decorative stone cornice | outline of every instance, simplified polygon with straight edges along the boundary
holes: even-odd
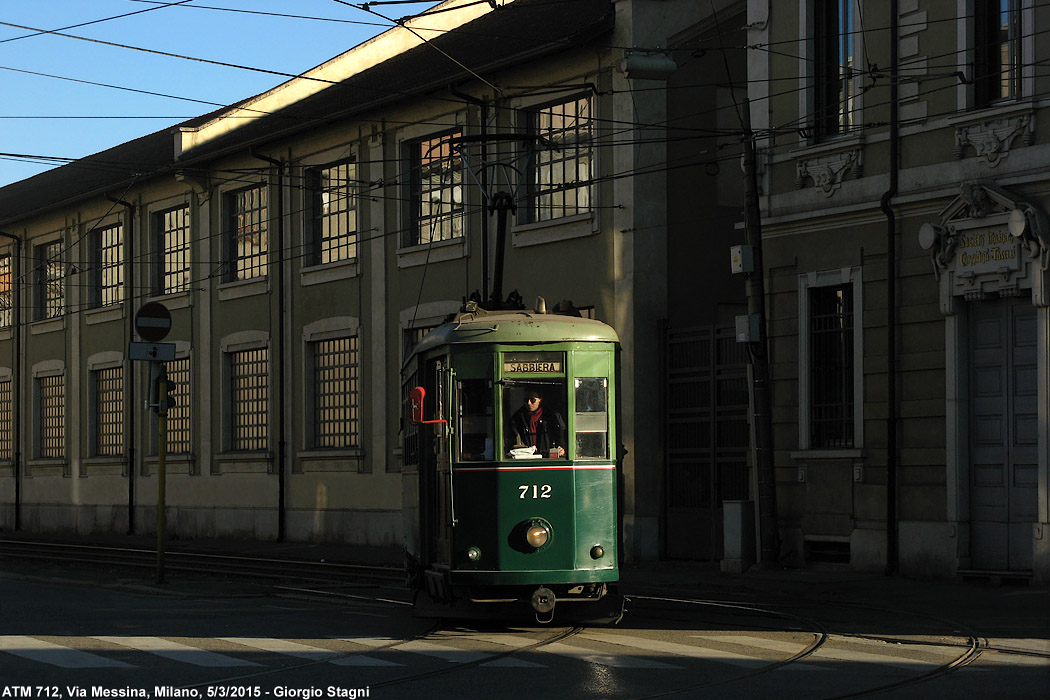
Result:
[[[986,112],[976,119],[972,117],[966,120],[953,120],[955,127],[955,139],[954,154],[956,158],[963,159],[971,149],[991,167],[995,167],[1007,157],[1012,149],[1017,148],[1018,138],[1023,146],[1033,145],[1035,138],[1035,116],[1034,109],[1027,105]]]
[[[809,157],[796,159],[796,184],[799,189],[806,187],[807,181],[812,181],[813,185],[822,191],[825,197],[831,197],[840,187],[848,175],[858,179],[863,173],[863,151],[859,146],[847,150],[813,155]]]

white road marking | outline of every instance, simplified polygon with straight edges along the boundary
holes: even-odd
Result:
[[[253,662],[219,654],[159,637],[148,637],[96,636],[95,639],[145,652],[173,660],[198,666],[208,667],[260,666]]]
[[[0,651],[35,661],[65,668],[132,668],[130,664],[60,645],[27,636],[9,635],[11,636],[0,636]]]
[[[605,666],[624,668],[680,669],[683,667],[658,661],[604,653],[588,648],[569,644],[562,642],[554,642],[537,647],[533,650],[537,653],[547,653]],[[472,639],[481,639],[494,643],[520,649],[535,644],[537,640],[506,635],[471,635]]]
[[[412,653],[441,659],[451,663],[465,663],[484,662],[482,665],[504,667],[537,668],[543,665],[514,658],[500,658],[485,662],[492,654],[418,640],[401,642],[391,638],[355,638],[347,637],[342,639],[346,641],[372,647],[383,647],[395,644],[389,651]],[[469,639],[477,639],[472,634]]]

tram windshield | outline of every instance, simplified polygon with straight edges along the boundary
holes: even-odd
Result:
[[[504,386],[503,397],[503,409],[505,432],[505,451],[507,459],[538,459],[545,458],[562,459],[567,458],[565,410],[566,386],[564,380],[552,379],[535,381],[517,380]]]

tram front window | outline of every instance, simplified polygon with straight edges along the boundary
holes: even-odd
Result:
[[[487,379],[462,380],[458,383],[459,445],[459,460],[464,461],[490,461],[494,459],[494,422],[492,397],[493,393],[491,382]]]
[[[504,388],[503,397],[504,424],[506,428],[505,444],[506,457],[510,459],[566,458],[566,425],[563,411],[566,393],[564,381],[546,381],[542,383],[517,382]]]

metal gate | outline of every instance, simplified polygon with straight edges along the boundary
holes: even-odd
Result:
[[[665,553],[668,558],[699,559],[721,559],[723,551],[722,503],[726,500],[741,500],[749,498],[747,353],[745,345],[736,342],[734,327],[703,326],[680,329],[666,328],[664,337],[665,359],[665,420],[666,434],[665,485]]]

